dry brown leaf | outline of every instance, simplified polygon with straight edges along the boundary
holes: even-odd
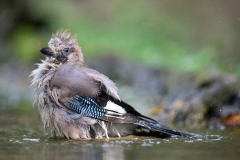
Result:
[[[240,127],[240,113],[236,114],[229,114],[226,116],[220,119],[220,123],[225,126],[232,127]]]

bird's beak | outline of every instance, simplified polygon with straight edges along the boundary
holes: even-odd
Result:
[[[53,56],[54,55],[50,48],[48,47],[44,47],[46,48],[42,48],[41,47],[40,52],[47,56]]]

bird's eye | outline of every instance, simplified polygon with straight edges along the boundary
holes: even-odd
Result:
[[[69,53],[69,48],[64,48],[64,52],[66,53]]]

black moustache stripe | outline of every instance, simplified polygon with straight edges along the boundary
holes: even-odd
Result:
[[[60,62],[64,63],[69,59],[67,57],[63,55],[60,55],[55,58]]]

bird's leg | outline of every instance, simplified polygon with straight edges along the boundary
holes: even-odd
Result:
[[[103,129],[107,139],[109,139],[107,127],[105,123],[101,121],[100,123],[99,121],[99,124]]]

